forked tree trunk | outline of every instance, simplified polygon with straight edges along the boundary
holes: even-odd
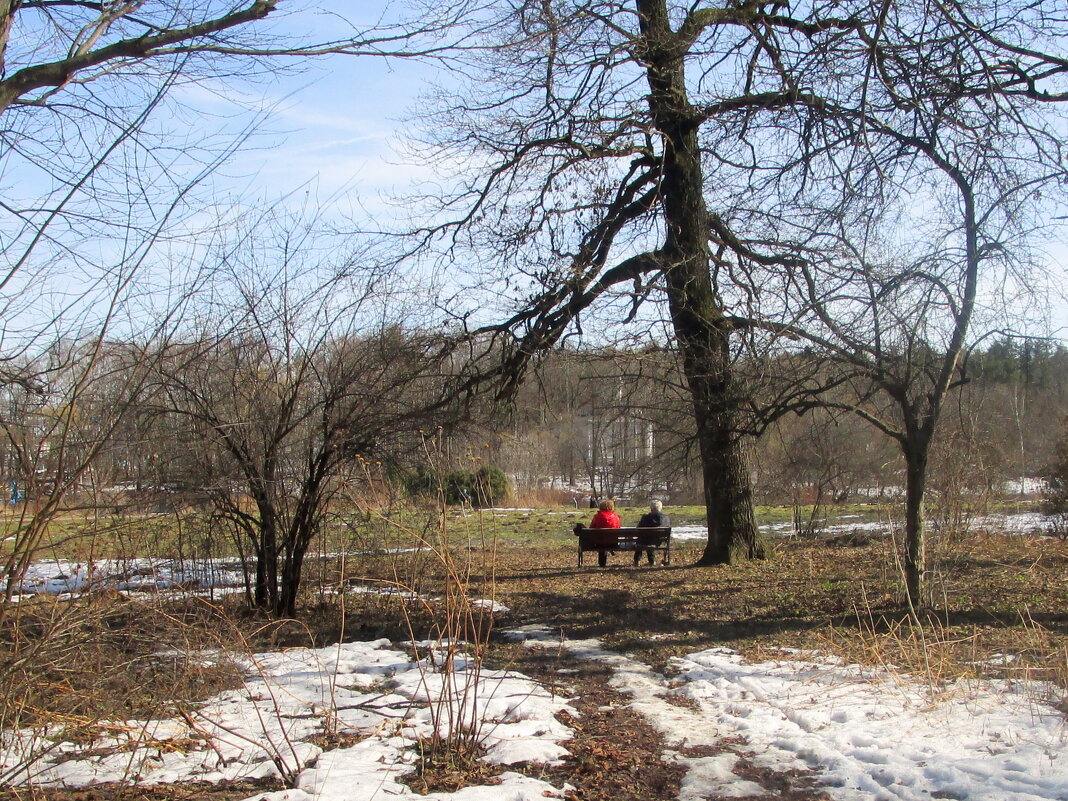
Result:
[[[273,509],[268,502],[257,502],[259,516],[256,549],[256,582],[254,602],[258,609],[272,610],[278,607],[278,559],[277,518]]]
[[[318,529],[312,522],[304,520],[296,524],[297,531],[287,532],[287,543],[281,572],[278,598],[275,608],[276,617],[296,617],[297,599],[302,577],[303,563],[309,546]]]
[[[280,618],[287,617],[292,618],[296,616],[297,595],[301,581],[303,561],[305,550],[299,549],[285,560],[281,577],[281,585],[277,605],[275,609],[275,615]]]

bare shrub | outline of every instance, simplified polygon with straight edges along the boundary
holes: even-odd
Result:
[[[219,641],[213,632],[220,617],[216,609],[196,599],[166,605],[154,600],[135,599],[116,592],[92,592],[74,597],[43,596],[21,602],[4,621],[0,634],[0,731],[38,732],[22,738],[23,750],[19,764],[0,777],[0,783],[19,782],[33,775],[33,767],[55,745],[48,735],[61,730],[65,739],[94,739],[105,734],[113,722],[135,718],[147,720],[170,716],[177,705],[199,701],[240,682],[238,674],[227,661],[205,661],[198,656],[207,648],[218,649]]]

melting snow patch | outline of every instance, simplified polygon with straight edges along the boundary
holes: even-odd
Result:
[[[703,801],[713,794],[717,797],[728,798],[765,795],[766,790],[763,786],[751,781],[739,779],[733,771],[739,757],[731,752],[709,757],[689,758],[670,752],[664,756],[678,762],[686,767],[687,773],[680,785],[679,801]]]
[[[510,608],[491,599],[474,599],[470,602],[472,607],[484,609],[496,615],[504,615],[510,612]]]
[[[675,661],[681,672],[682,691],[700,705],[702,717],[729,732],[744,735],[760,764],[781,769],[802,763],[820,772],[834,799],[886,798],[925,801],[935,792],[961,798],[1002,800],[1063,799],[1068,795],[1068,738],[1061,713],[1034,700],[1025,687],[1011,687],[1005,683],[961,684],[933,699],[928,688],[905,677],[866,668],[820,660],[808,662],[776,661],[748,664],[727,649],[711,649]]]
[[[811,655],[805,661],[775,660],[749,664],[728,648],[714,648],[673,661],[680,673],[669,682],[636,660],[604,650],[596,640],[562,642],[575,656],[604,662],[614,667],[613,685],[632,696],[631,705],[662,733],[669,748],[718,745],[725,737],[742,738],[746,744],[736,749],[754,764],[777,771],[812,769],[835,801],[929,801],[933,796],[974,801],[1066,801],[1068,797],[1068,730],[1062,713],[1038,701],[1050,688],[1027,683],[963,682],[933,695],[929,687],[906,676]],[[770,791],[733,774],[734,754],[689,758],[669,750],[664,756],[688,767],[679,799],[765,794]],[[515,630],[511,635],[544,646],[550,638],[537,639],[544,632]],[[692,699],[697,709],[683,708],[666,700],[673,691]]]
[[[153,591],[183,589],[221,589],[244,588],[245,578],[239,562],[232,559],[179,560],[133,558],[101,560],[87,563],[72,562],[67,560],[45,560],[31,565],[17,588],[20,595],[59,594],[107,589],[121,591]]]
[[[708,535],[707,526],[697,525],[686,525],[682,526],[672,526],[671,536],[673,540],[681,541],[700,540],[706,540]]]
[[[518,673],[481,669],[471,663],[457,662],[455,671],[444,675],[392,648],[387,640],[369,642],[260,654],[237,660],[246,674],[243,688],[222,693],[176,720],[118,721],[99,725],[92,743],[67,741],[64,729],[6,731],[0,739],[0,781],[8,785],[77,786],[108,782],[166,783],[288,776],[298,789],[254,796],[274,801],[317,798],[326,801],[385,798],[528,799],[560,796],[553,786],[509,772],[498,786],[420,797],[397,780],[412,769],[415,742],[437,730],[446,735],[452,726],[478,726],[490,763],[557,762],[567,751],[559,744],[572,734],[555,716],[568,703]],[[308,741],[331,730],[360,739],[355,745],[327,752]]]

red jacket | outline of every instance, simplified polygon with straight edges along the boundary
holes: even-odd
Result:
[[[609,511],[599,510],[594,516],[588,528],[605,528],[612,529],[621,527],[621,520],[617,513],[613,511]]]

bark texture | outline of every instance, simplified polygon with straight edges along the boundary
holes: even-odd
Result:
[[[757,534],[752,506],[750,477],[737,425],[738,390],[732,370],[729,345],[731,327],[711,277],[709,236],[710,219],[706,201],[698,131],[702,119],[688,100],[685,79],[686,38],[671,29],[665,0],[637,0],[645,51],[642,55],[650,90],[649,101],[651,118],[663,141],[661,196],[667,235],[661,253],[665,269],[668,301],[693,405],[702,462],[709,537],[707,547],[698,564],[728,564],[737,552],[756,559],[764,556]]]

